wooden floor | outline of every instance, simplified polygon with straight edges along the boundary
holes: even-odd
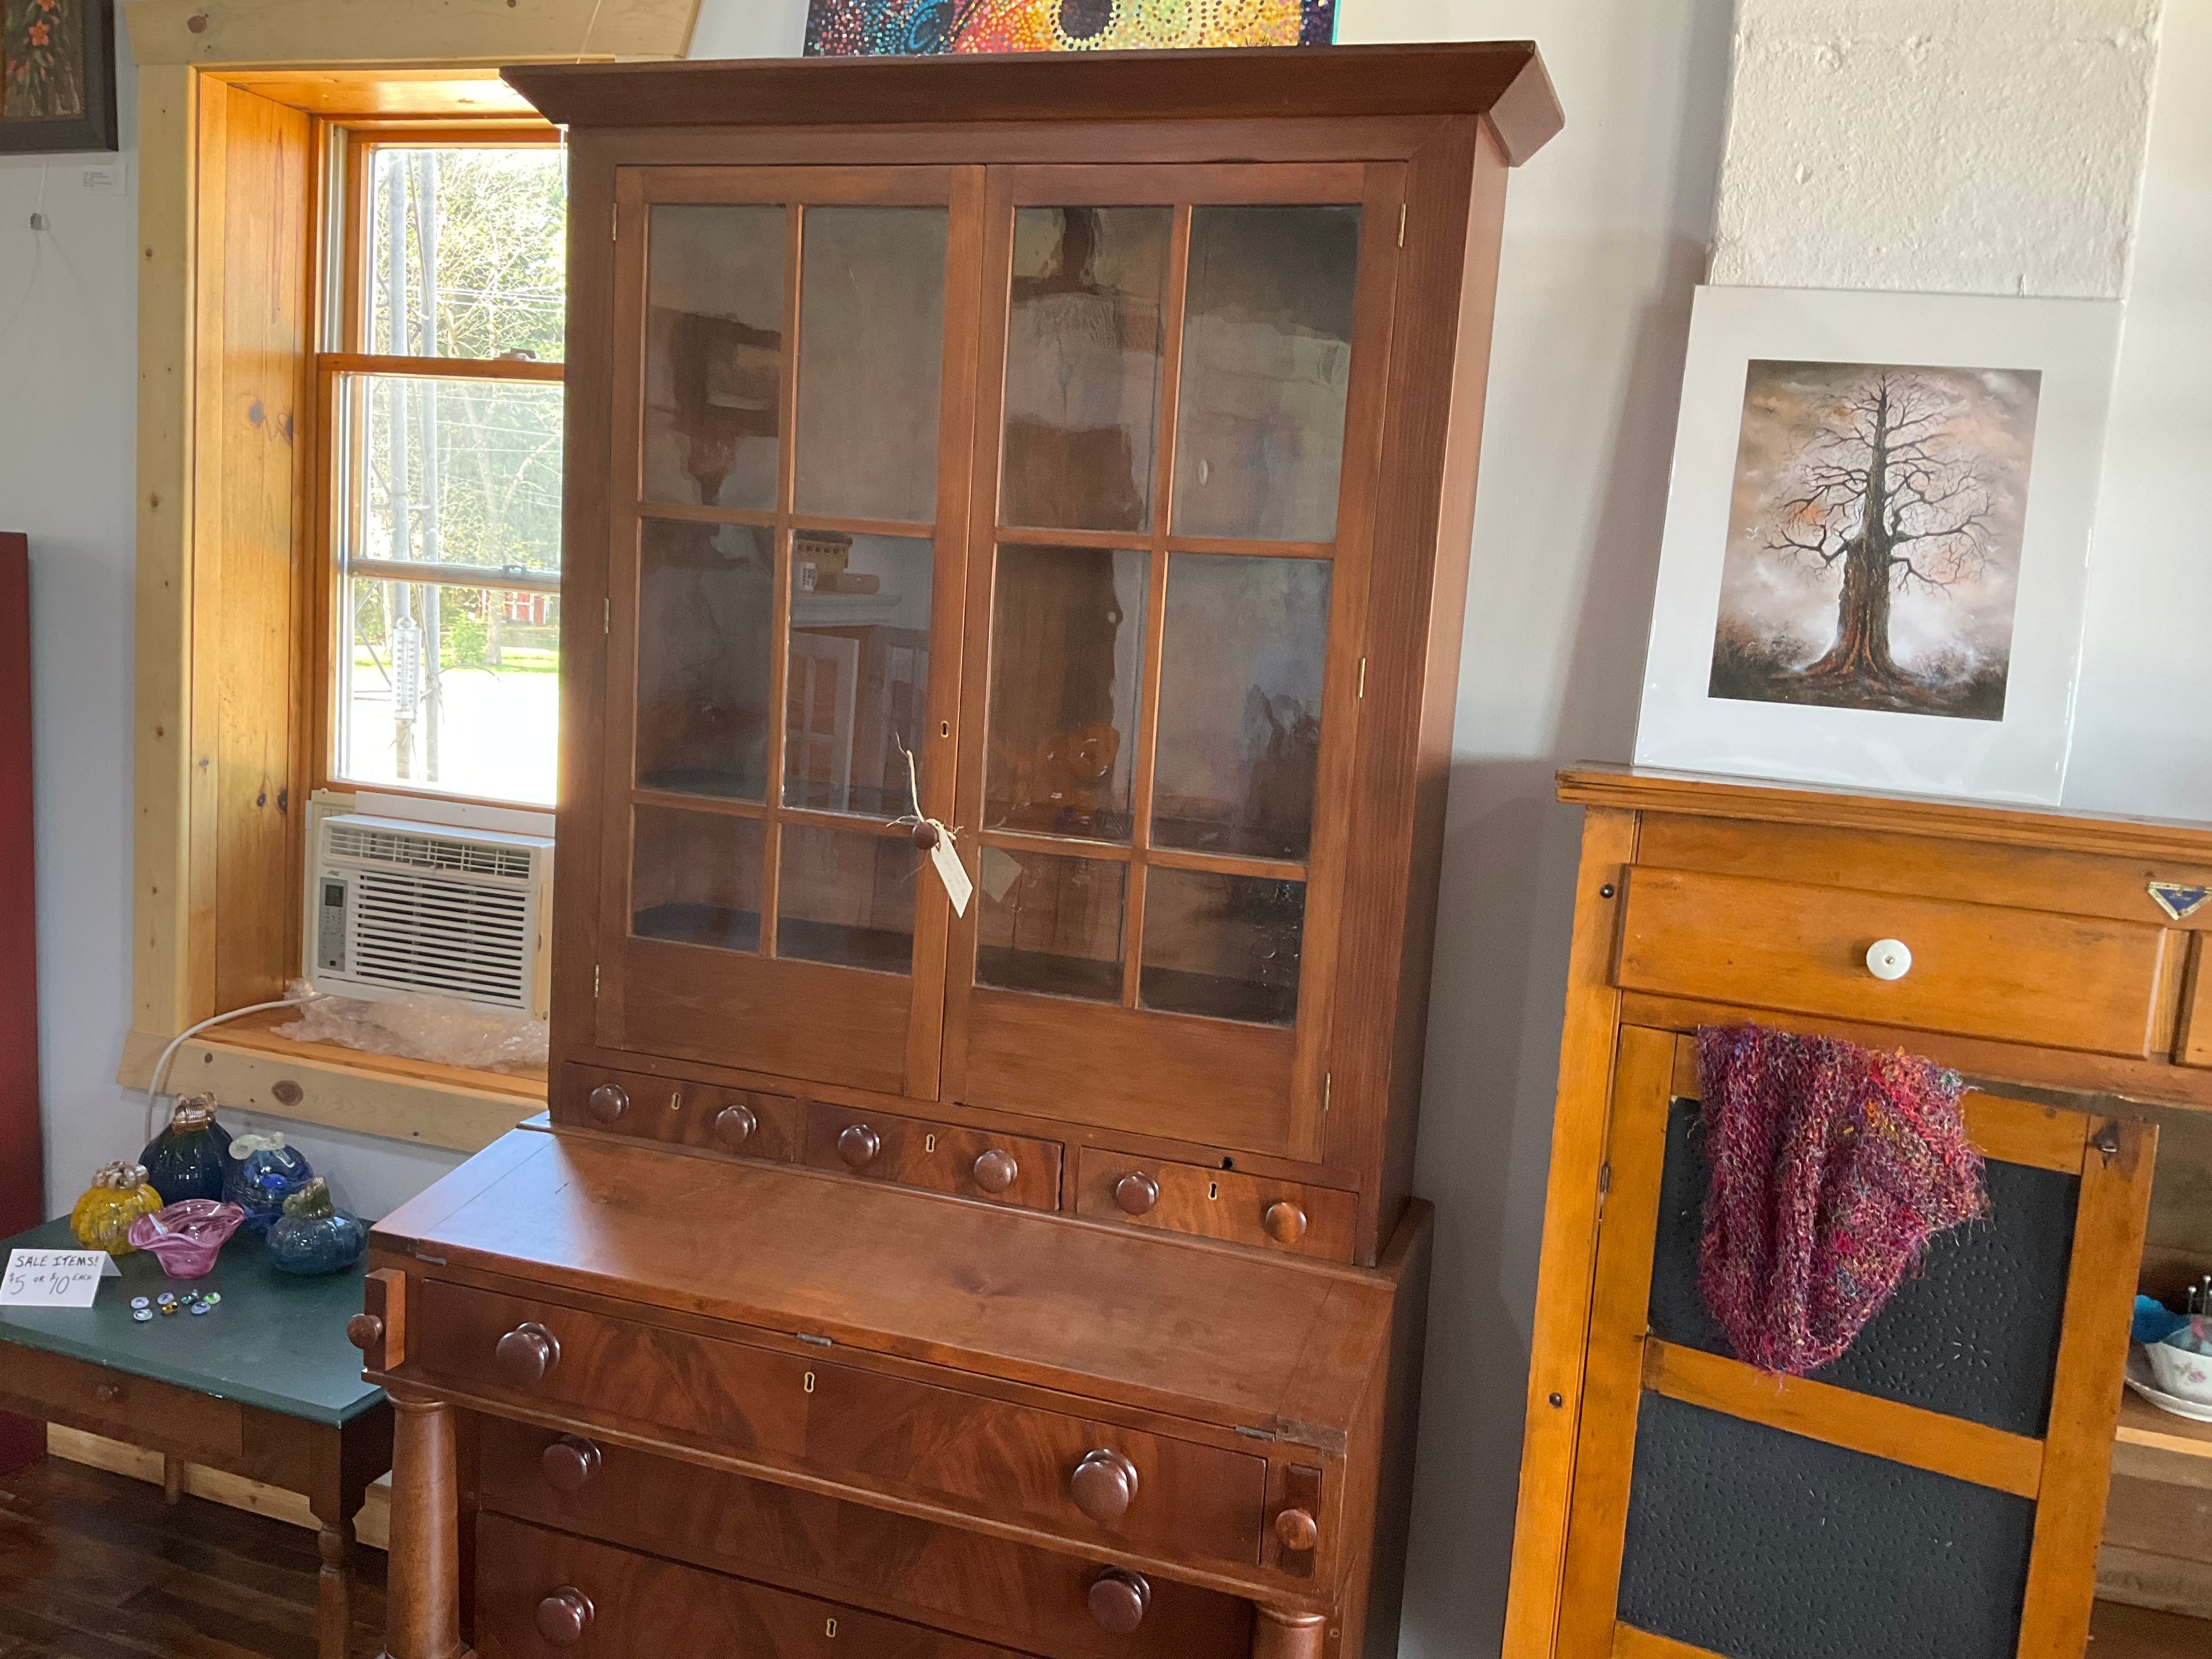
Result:
[[[315,1592],[319,1562],[314,1533],[277,1521],[188,1496],[170,1509],[157,1486],[51,1456],[0,1480],[0,1659],[315,1659]],[[355,1659],[372,1659],[382,1644],[384,1555],[367,1549],[356,1553]]]

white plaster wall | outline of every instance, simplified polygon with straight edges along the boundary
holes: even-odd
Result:
[[[2157,45],[2160,0],[1740,0],[1727,153],[1711,280],[1717,283],[2112,298],[2124,291]]]

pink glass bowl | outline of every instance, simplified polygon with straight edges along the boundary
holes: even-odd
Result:
[[[156,1212],[139,1216],[132,1222],[127,1237],[131,1246],[155,1255],[167,1277],[176,1280],[202,1277],[212,1268],[224,1244],[246,1218],[246,1212],[238,1205],[197,1198],[169,1205]]]

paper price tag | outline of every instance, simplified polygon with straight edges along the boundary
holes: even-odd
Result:
[[[88,1309],[92,1306],[102,1277],[119,1274],[107,1252],[46,1250],[17,1249],[11,1251],[5,1272],[0,1272],[0,1306]]]
[[[941,835],[938,843],[929,851],[932,864],[944,886],[957,916],[964,916],[965,908],[972,896],[973,885],[957,854],[952,847],[949,835]]]

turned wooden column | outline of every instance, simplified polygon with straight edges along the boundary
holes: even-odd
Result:
[[[395,1413],[390,1548],[387,1566],[386,1659],[454,1659],[468,1651],[460,1639],[458,1490],[453,1412],[443,1398],[401,1385],[386,1385]]]
[[[1280,1612],[1256,1605],[1251,1659],[1322,1659],[1326,1635],[1326,1618],[1320,1613]]]
[[[324,1522],[318,1540],[320,1564],[318,1583],[318,1659],[344,1659],[349,1651],[352,1621],[351,1571],[356,1528],[349,1519]]]

